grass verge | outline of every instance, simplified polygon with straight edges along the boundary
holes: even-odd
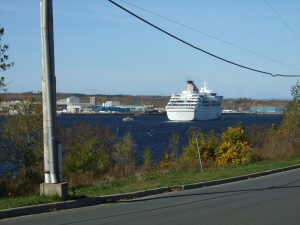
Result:
[[[112,179],[108,182],[104,182],[100,181],[93,185],[69,190],[70,199],[75,199],[81,197],[87,197],[107,195],[132,192],[162,187],[169,187],[179,185],[202,182],[215,180],[265,171],[300,164],[300,157],[297,157],[286,160],[276,161],[267,161],[258,163],[243,165],[232,166],[221,168],[211,168],[205,169],[203,174],[198,170],[185,170],[181,169],[175,170],[166,170],[158,172],[144,173],[137,172],[134,176],[120,179]],[[48,203],[61,201],[60,197],[47,197],[45,196],[41,197],[37,195],[36,196],[4,198],[0,198],[0,210],[4,209]]]
[[[8,198],[0,198],[0,210],[14,208],[25,206],[28,206],[42,204],[47,203],[63,201],[62,200],[59,196],[43,196],[35,195],[33,196],[16,197]]]

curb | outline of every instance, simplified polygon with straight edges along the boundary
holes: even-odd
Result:
[[[115,202],[123,200],[138,198],[170,192],[175,191],[180,191],[200,188],[218,185],[223,184],[255,178],[268,175],[282,172],[300,168],[300,164],[297,165],[266,171],[235,177],[205,182],[174,186],[169,187],[165,187],[154,189],[121,194],[101,196],[102,197],[90,197],[82,199],[60,202],[44,204],[16,208],[10,209],[0,210],[0,220],[6,218],[18,217],[20,216],[37,214],[57,211],[61,210],[77,208],[96,205]]]
[[[182,190],[186,190],[200,188],[218,185],[228,183],[240,181],[259,177],[273,174],[300,168],[300,164],[298,165],[296,165],[282,168],[265,171],[256,173],[239,176],[235,177],[222,179],[218,180],[204,182],[196,183],[192,184],[182,185]]]

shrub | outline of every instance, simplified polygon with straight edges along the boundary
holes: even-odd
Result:
[[[219,136],[215,134],[213,130],[207,133],[205,133],[200,130],[199,129],[197,138],[198,144],[200,150],[201,158],[203,161],[207,161],[207,162],[216,160],[215,159],[215,151],[218,147],[220,144],[220,138]],[[187,164],[199,159],[198,151],[197,146],[194,130],[194,128],[190,128],[188,132],[188,144],[184,149],[180,159],[181,163]]]
[[[171,167],[173,163],[171,162],[173,161],[172,154],[168,153],[170,152],[165,151],[164,155],[162,157],[161,164],[160,162],[160,167],[164,169],[169,168]]]
[[[291,89],[291,93],[293,97],[293,101],[290,102],[288,106],[287,111],[283,114],[283,118],[281,126],[273,125],[264,138],[266,140],[264,144],[262,153],[263,157],[271,160],[284,159],[300,155],[300,82],[298,81]]]
[[[122,173],[124,177],[126,174],[126,169],[127,171],[132,170],[129,168],[134,168],[136,163],[136,144],[130,132],[123,136],[122,139],[113,146],[113,151],[111,156],[113,160],[114,163],[122,169]]]
[[[250,148],[248,143],[247,142],[247,136],[244,128],[242,124],[241,123],[234,127],[228,127],[226,131],[222,133],[222,138],[223,142],[219,148],[217,148],[216,153],[216,164],[219,166],[225,166],[233,164],[237,164],[246,163],[250,162],[251,158]]]
[[[86,123],[81,123],[70,128],[64,129],[60,129],[58,137],[62,141],[63,147],[63,160],[64,172],[67,176],[71,173],[92,172],[96,175],[102,174],[107,171],[110,165],[109,153],[112,149],[111,146],[115,139],[115,134],[110,131],[108,127],[102,127],[99,125],[94,125]]]
[[[152,156],[152,151],[150,147],[148,146],[147,146],[144,153],[143,158],[143,169],[147,171],[150,171],[152,167],[153,163]]]
[[[7,191],[16,195],[30,194],[34,193],[38,184],[42,181],[43,175],[40,171],[43,171],[43,134],[42,105],[39,103],[35,103],[36,99],[32,98],[22,102],[14,106],[15,115],[4,118],[1,128],[1,142],[0,161],[10,163],[14,168],[13,176],[8,176],[13,182],[6,186]]]
[[[169,138],[169,146],[171,154],[172,160],[175,164],[176,163],[178,162],[179,154],[180,135],[181,134],[175,133],[177,132],[173,129],[171,136]]]

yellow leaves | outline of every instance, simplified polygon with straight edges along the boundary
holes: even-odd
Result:
[[[215,150],[220,144],[220,136],[216,135],[213,131],[206,133],[200,131],[199,130],[197,139],[200,150],[202,160],[214,161],[215,157]],[[197,146],[196,139],[193,132],[190,132],[194,129],[191,129],[188,133],[189,137],[189,141],[188,145],[184,148],[183,153],[180,158],[180,162],[185,163],[190,163],[194,161],[199,158]]]
[[[241,125],[236,127],[228,127],[228,128],[222,135],[223,142],[220,147],[216,149],[216,164],[219,166],[224,166],[234,164],[239,164],[246,163],[250,162],[251,158],[250,146],[248,145],[247,141],[247,137],[244,129]]]
[[[160,164],[161,167],[164,168],[169,168],[172,164],[172,156],[167,152],[166,151],[162,158],[162,160]]]

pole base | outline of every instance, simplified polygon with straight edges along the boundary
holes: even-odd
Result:
[[[68,197],[68,184],[67,182],[63,182],[61,183],[44,183],[40,184],[40,196],[44,196],[42,195],[48,196],[52,196],[57,195],[62,198],[65,199],[69,198]]]

